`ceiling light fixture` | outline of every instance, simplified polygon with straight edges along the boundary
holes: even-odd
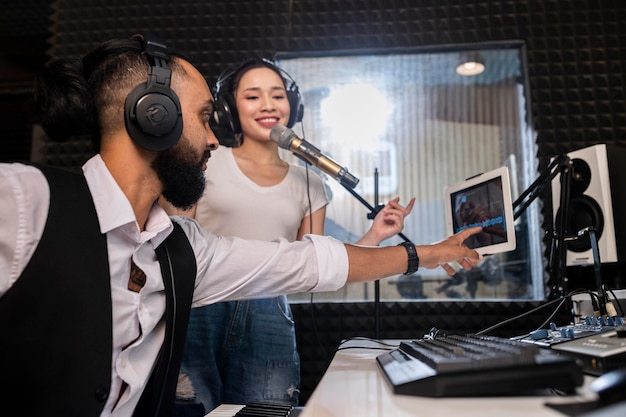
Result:
[[[457,74],[464,76],[474,76],[482,73],[485,69],[484,61],[482,57],[477,52],[472,54],[461,54],[460,59],[461,57],[460,64],[456,68]]]

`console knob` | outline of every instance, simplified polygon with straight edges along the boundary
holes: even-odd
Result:
[[[531,338],[531,339],[536,340],[546,339],[548,335],[548,331],[545,329],[538,329],[533,331],[529,334]]]

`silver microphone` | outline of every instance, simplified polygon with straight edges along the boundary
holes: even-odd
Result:
[[[277,143],[282,148],[290,151],[298,157],[308,163],[315,166],[338,181],[343,185],[351,188],[355,188],[359,181],[359,179],[350,174],[346,168],[341,166],[330,158],[323,155],[320,150],[308,142],[300,138],[290,129],[282,125],[277,125],[272,128],[270,135],[271,140]]]

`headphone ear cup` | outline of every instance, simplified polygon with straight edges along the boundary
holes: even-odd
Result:
[[[287,96],[290,107],[290,116],[287,125],[288,129],[292,127],[297,123],[301,122],[303,118],[304,111],[304,107],[301,101],[301,97],[297,88],[293,91],[287,91]]]
[[[220,145],[230,147],[237,147],[241,145],[241,127],[235,103],[232,95],[228,93],[217,94],[217,99],[214,104],[214,111],[209,121],[211,129],[217,138]]]
[[[152,34],[145,36],[137,35],[133,38],[142,41],[142,54],[146,54],[150,65],[148,69],[146,82],[138,85],[128,94],[125,101],[124,114],[126,128],[129,135],[139,146],[151,151],[162,151],[175,145],[181,137],[183,129],[183,122],[180,102],[176,94],[171,88],[170,84],[172,72],[168,65],[170,54],[163,40]]]
[[[217,99],[214,105],[214,118],[217,125],[229,129],[234,134],[241,133],[241,126],[234,98],[230,93],[220,93],[217,97]]]
[[[155,86],[146,89],[146,84],[141,84],[133,89],[126,98],[125,107],[125,120],[128,133],[135,142],[144,148],[153,151],[162,151],[175,145],[182,135],[183,125],[179,99],[172,90]]]

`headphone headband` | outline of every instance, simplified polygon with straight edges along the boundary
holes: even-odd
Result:
[[[234,76],[240,73],[244,70],[255,65],[263,65],[277,72],[283,79],[287,90],[297,89],[297,85],[291,76],[286,71],[279,67],[272,61],[266,58],[250,58],[238,63],[230,66],[219,75],[215,84],[213,92],[216,97],[225,87],[230,93],[233,86],[229,84],[234,81]]]
[[[151,61],[151,65],[159,65],[155,62],[158,59],[166,61],[162,64],[167,65],[170,60],[170,56],[168,48],[162,40],[158,38],[154,35],[148,35],[144,37],[140,35],[136,35],[142,40],[143,46],[143,50]]]

